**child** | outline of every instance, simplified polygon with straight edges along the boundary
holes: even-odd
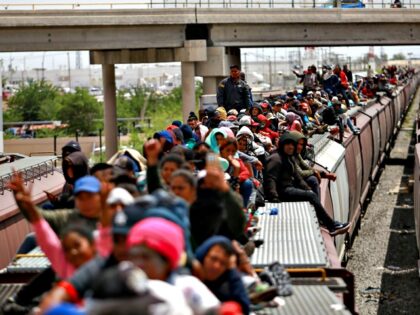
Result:
[[[48,223],[37,210],[31,199],[31,194],[30,190],[25,188],[21,174],[15,173],[11,179],[8,187],[13,190],[16,201],[19,205],[19,207],[33,227],[36,236],[37,242],[50,261],[53,269],[60,279],[65,279],[71,276],[75,270],[95,256],[96,251],[93,239],[92,232],[87,228],[83,226],[68,226],[61,234],[61,239],[57,236]]]

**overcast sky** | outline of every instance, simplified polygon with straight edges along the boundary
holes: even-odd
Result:
[[[68,61],[67,56],[67,52],[62,52],[48,52],[4,53],[0,53],[0,57],[3,61],[3,69],[7,70],[10,63],[14,69],[20,70],[27,69],[40,68],[44,65],[45,69],[54,69],[67,68]],[[242,49],[242,54],[247,53],[247,61],[262,60],[264,56],[271,56],[272,59],[275,55],[277,59],[286,59],[290,51],[296,51],[298,48],[258,48],[256,49]],[[407,56],[411,53],[412,58],[420,58],[420,46],[384,46],[383,49],[390,59],[395,54],[402,52]],[[359,57],[367,53],[370,48],[366,46],[358,47],[335,47],[331,48],[332,52],[355,58]],[[84,69],[89,66],[89,53],[86,51],[81,51],[81,65]],[[76,66],[76,52],[69,52],[70,60],[70,65],[73,70]],[[381,51],[381,47],[376,46],[375,48],[375,54],[380,55]]]
[[[136,9],[139,4],[163,3],[166,0],[127,0],[123,1],[111,0],[16,0],[4,1],[0,0],[0,10],[10,10],[31,9],[31,7],[19,6],[14,6],[6,7],[1,3],[26,4],[36,4],[35,9],[71,9],[71,4],[81,4],[75,10],[88,9],[102,9],[109,8],[109,4],[113,3],[115,9],[122,8],[114,4],[128,3],[132,3],[131,7]],[[67,52],[36,52],[34,53],[0,53],[0,57],[3,61],[3,69],[7,69],[10,64],[13,68],[18,70],[38,68],[56,69],[63,68],[67,68],[68,64]],[[242,54],[247,53],[246,61],[261,60],[263,59],[262,55],[273,58],[275,54],[277,59],[286,59],[292,49],[296,52],[296,48],[277,48],[275,52],[273,48],[262,49],[242,49]],[[395,54],[401,52],[407,56],[410,52],[412,57],[420,59],[420,46],[385,46],[384,51],[390,58]],[[332,48],[332,52],[355,58],[367,53],[369,49],[366,45],[358,47],[338,47]],[[367,7],[388,7],[392,0],[363,0]],[[84,69],[89,66],[89,53],[84,50],[81,54],[81,65]],[[178,5],[182,5],[183,2],[193,6],[196,3],[210,3],[213,7],[215,4],[210,1],[188,0],[178,0]],[[290,6],[287,1],[281,0],[260,0],[259,3],[276,3],[277,6],[281,4]],[[402,1],[407,8],[411,5],[420,8],[420,0]],[[314,0],[296,0],[295,5],[297,7],[304,4],[312,6]],[[76,63],[76,56],[75,52],[70,52],[70,67],[75,69]],[[315,0],[317,7],[332,0]],[[232,4],[239,3],[243,4],[246,0],[226,0]],[[380,55],[381,47],[375,47],[375,54]],[[52,3],[61,7],[41,6],[44,4],[52,4]],[[167,0],[168,3],[177,3],[173,0]],[[93,3],[100,5],[96,6],[92,6]],[[70,4],[64,7],[65,4]]]

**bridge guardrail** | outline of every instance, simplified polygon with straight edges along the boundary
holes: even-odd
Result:
[[[361,1],[347,0],[338,1],[336,0],[143,0],[135,0],[131,1],[129,0],[112,2],[108,0],[104,1],[97,0],[93,1],[80,0],[76,2],[64,1],[59,2],[41,1],[34,2],[24,2],[14,3],[12,2],[0,4],[0,10],[30,10],[34,11],[43,10],[79,10],[102,9],[106,10],[121,9],[148,9],[191,8],[230,8],[234,9],[247,8],[261,9],[265,8],[269,9],[278,8],[326,8],[324,9],[342,7],[344,10],[347,5],[361,5],[357,8],[363,9]],[[390,8],[394,0],[369,0],[364,2],[364,7],[377,9],[384,8]],[[402,2],[402,9],[420,9],[420,0],[407,0]]]

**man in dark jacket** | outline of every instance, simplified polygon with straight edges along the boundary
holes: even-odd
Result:
[[[292,158],[296,151],[297,145],[296,137],[287,132],[280,138],[278,151],[272,154],[268,159],[266,170],[266,193],[267,199],[273,202],[286,201],[292,202],[295,201],[308,201],[314,206],[318,219],[322,225],[326,226],[331,235],[346,233],[350,227],[350,223],[342,223],[335,221],[327,214],[318,197],[305,182],[296,170]]]
[[[232,65],[230,68],[230,76],[222,80],[219,84],[217,90],[217,102],[219,107],[224,107],[228,111],[235,108],[238,112],[242,109],[248,109],[251,105],[249,90],[247,83],[240,79],[240,68],[236,65]]]

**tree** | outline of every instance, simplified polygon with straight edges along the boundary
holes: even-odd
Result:
[[[144,118],[148,108],[150,104],[154,104],[156,101],[156,93],[152,90],[141,87],[136,87],[136,88],[128,90],[119,91],[117,98],[117,116],[121,118],[136,117],[140,117]]]
[[[74,132],[79,131],[86,135],[97,130],[100,123],[93,120],[102,118],[102,106],[96,99],[96,98],[88,93],[87,89],[77,88],[74,94],[63,94],[61,101],[61,110],[57,117],[64,123],[69,124],[69,131],[73,133]]]
[[[21,85],[16,94],[9,99],[9,105],[8,114],[5,116],[15,119],[25,121],[33,121],[54,119],[56,117],[51,117],[51,111],[49,110],[43,111],[42,108],[45,107],[51,108],[56,104],[57,98],[59,95],[57,88],[45,81],[34,81],[29,83],[27,86]]]
[[[392,58],[392,60],[406,60],[406,57],[404,53],[396,53],[398,54],[394,54]]]

